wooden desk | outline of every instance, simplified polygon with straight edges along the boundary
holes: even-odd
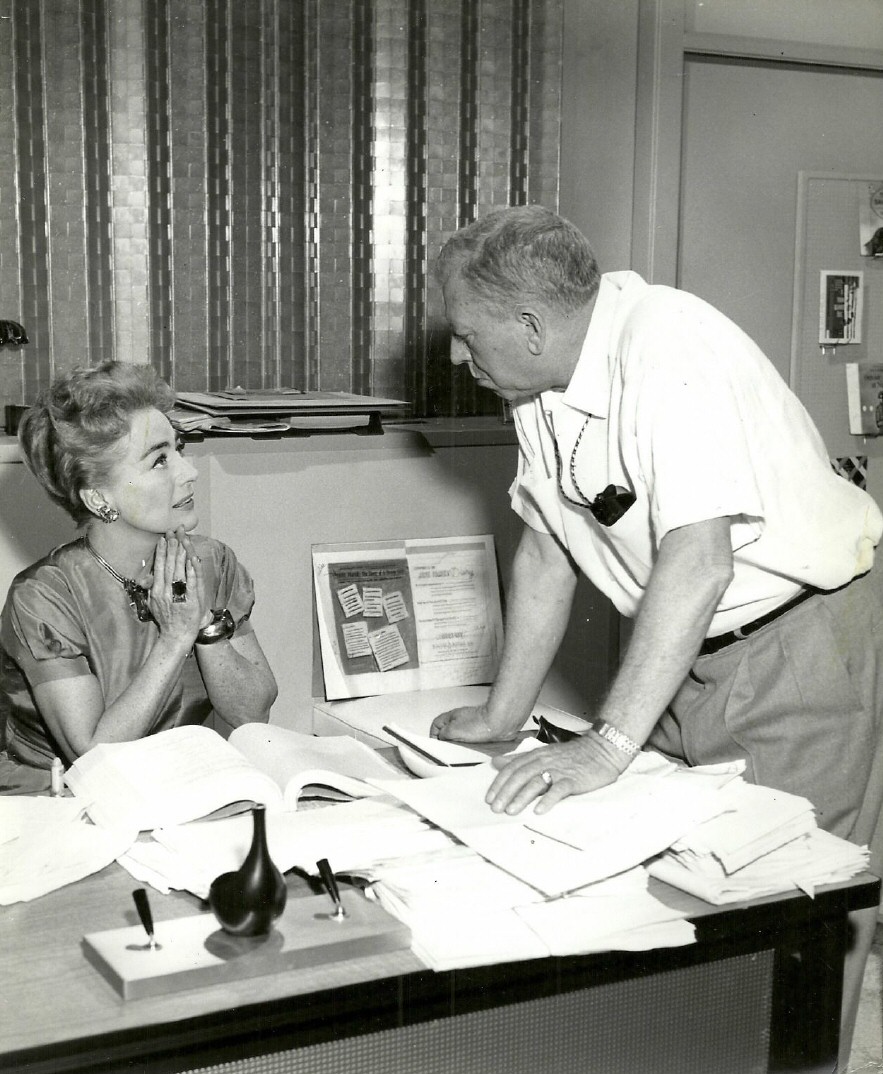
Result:
[[[131,877],[115,865],[100,874],[30,903],[0,908],[0,950],[4,961],[0,998],[0,1069],[13,1074],[62,1074],[66,1072],[179,1072],[228,1061],[225,1071],[328,1072],[433,1071],[483,1074],[543,1070],[641,1074],[831,1070],[837,1050],[841,969],[847,941],[847,911],[877,904],[880,882],[869,875],[821,891],[815,898],[787,895],[720,910],[659,884],[654,889],[665,901],[688,908],[698,927],[699,943],[683,948],[548,959],[443,973],[427,971],[409,951],[125,1003],[83,957],[79,942],[86,932],[135,924]],[[152,895],[156,921],[194,913],[195,899]],[[292,897],[307,893],[305,881],[290,879]]]

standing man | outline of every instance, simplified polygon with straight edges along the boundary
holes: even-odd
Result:
[[[644,744],[691,765],[744,759],[746,779],[807,797],[816,808],[821,827],[863,845],[872,839],[883,794],[883,569],[872,570],[883,517],[871,497],[834,473],[813,421],[757,346],[727,318],[694,295],[646,282],[631,271],[601,275],[590,247],[576,228],[550,211],[536,206],[501,210],[456,233],[441,252],[438,270],[452,336],[452,362],[466,365],[477,381],[511,402],[520,446],[518,473],[510,490],[513,508],[525,522],[510,586],[505,644],[496,681],[485,705],[452,710],[435,718],[433,735],[475,742],[511,738],[525,724],[564,634],[579,573],[584,573],[634,625],[631,641],[591,731],[572,742],[502,759],[487,798],[493,810],[517,813],[533,802],[541,813],[568,796],[614,781]],[[844,1046],[847,1050],[863,971],[876,920],[876,908],[854,914],[859,937],[849,958],[853,988],[844,998]]]

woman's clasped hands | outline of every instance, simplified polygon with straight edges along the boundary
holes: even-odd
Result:
[[[161,634],[188,645],[192,644],[199,630],[211,620],[211,612],[205,592],[205,582],[202,564],[193,547],[190,537],[180,526],[176,531],[169,531],[158,539],[154,556],[152,576],[149,582],[149,608]]]

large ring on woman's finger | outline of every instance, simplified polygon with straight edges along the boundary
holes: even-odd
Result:
[[[552,786],[553,780],[552,776],[549,771],[545,770],[540,773],[540,777],[546,786],[547,788]]]
[[[171,586],[173,603],[182,603],[187,601],[187,585],[185,581],[181,580],[173,580]]]

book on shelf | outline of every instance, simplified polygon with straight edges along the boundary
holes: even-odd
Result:
[[[851,434],[869,436],[883,435],[883,364],[847,363],[845,367],[846,371],[849,429]]]
[[[143,831],[235,811],[261,802],[271,811],[293,811],[306,799],[348,800],[380,794],[367,780],[409,778],[365,744],[347,736],[316,737],[273,725],[247,724],[234,729],[228,740],[206,726],[181,726],[130,742],[98,745],[73,762],[64,779],[93,822],[106,828]]]

